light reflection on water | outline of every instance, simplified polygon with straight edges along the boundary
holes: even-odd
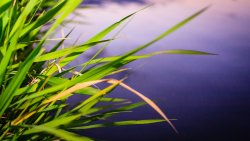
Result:
[[[145,4],[148,2],[145,0],[85,0],[83,4],[93,4],[100,5],[110,3],[116,3],[121,4],[130,3],[134,3]]]
[[[101,139],[114,140],[141,140],[145,141],[162,140],[231,140],[238,139],[244,136],[244,140],[249,140],[250,122],[249,124],[250,114],[249,110],[250,104],[250,61],[250,27],[250,2],[247,0],[205,0],[201,1],[191,0],[152,0],[143,2],[148,3],[155,3],[155,5],[139,13],[134,18],[118,37],[118,39],[112,42],[102,55],[103,56],[119,54],[149,41],[168,28],[200,9],[212,3],[212,7],[202,15],[181,29],[160,42],[153,45],[141,53],[146,53],[154,51],[170,49],[191,49],[210,52],[220,54],[216,56],[207,56],[163,55],[140,61],[128,65],[136,71],[131,71],[129,79],[125,82],[135,88],[157,102],[171,118],[176,118],[179,120],[174,122],[181,134],[176,136],[167,124],[158,124],[145,126],[110,128],[102,130],[98,129],[86,132],[88,134]],[[108,1],[99,3],[96,0],[95,4],[101,4],[101,6],[90,9],[85,9],[81,12],[84,16],[83,21],[87,21],[89,24],[77,26],[72,38],[75,38],[82,34],[82,41],[123,17],[145,6],[142,1],[124,3],[120,1],[116,2]],[[133,119],[158,118],[157,114],[148,107],[144,107],[129,115],[119,117],[118,119]],[[132,96],[127,92],[119,88],[114,93],[138,100],[135,96]],[[82,56],[76,63],[82,62],[87,56]]]

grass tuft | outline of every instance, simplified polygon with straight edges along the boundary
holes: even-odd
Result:
[[[64,41],[69,38],[71,31],[66,35],[61,38],[51,38],[52,35],[63,23],[69,14],[73,12],[83,1],[81,0],[20,0],[1,0],[0,7],[0,113],[0,140],[61,140],[89,141],[94,140],[93,138],[77,135],[75,131],[112,126],[118,126],[135,125],[156,123],[166,121],[173,129],[177,133],[179,133],[172,122],[157,105],[149,98],[124,83],[124,79],[118,80],[112,78],[112,74],[120,73],[128,69],[121,67],[133,61],[162,54],[166,55],[173,54],[200,55],[213,55],[213,54],[200,51],[188,50],[168,50],[141,55],[133,55],[136,53],[163,39],[189,22],[205,11],[207,7],[200,10],[171,28],[166,30],[156,38],[149,42],[119,56],[109,56],[102,58],[97,58],[99,53],[105,48],[105,46],[87,61],[65,70],[65,66],[94,46],[99,44],[112,42],[115,39],[103,39],[122,24],[142,10],[130,14],[96,34],[84,43],[72,45],[64,48]],[[145,104],[150,105],[163,119],[130,120],[107,123],[103,120],[124,112],[128,112]],[[132,103],[128,100],[116,97],[112,98],[108,97],[109,93],[118,86],[122,87],[141,98],[143,102],[136,103]],[[77,94],[85,95],[87,98],[74,106],[67,102],[70,97]],[[45,51],[45,43],[50,40],[56,41],[53,47],[50,51]],[[109,85],[101,89],[95,86],[101,83],[105,83]],[[101,103],[109,104],[107,106],[97,106]],[[81,71],[77,72],[74,68],[81,67]],[[95,121],[102,121],[103,123],[96,124]]]

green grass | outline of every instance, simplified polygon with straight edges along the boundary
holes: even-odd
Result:
[[[135,90],[124,83],[124,79],[120,80],[116,80],[112,78],[112,74],[127,70],[119,68],[135,60],[146,58],[161,54],[180,54],[203,55],[210,55],[210,53],[190,50],[167,50],[141,55],[134,55],[138,52],[159,41],[183,26],[190,21],[205,11],[207,8],[202,9],[164,32],[154,39],[134,49],[119,56],[108,56],[104,58],[97,58],[98,54],[105,48],[105,46],[100,50],[88,61],[71,68],[65,70],[64,66],[70,63],[86,51],[99,44],[112,42],[113,39],[105,39],[105,37],[120,26],[138,12],[133,13],[125,17],[101,31],[85,42],[77,45],[69,46],[63,49],[59,49],[71,32],[57,42],[51,50],[45,51],[45,44],[49,38],[64,21],[70,13],[82,3],[82,0],[60,0],[56,1],[52,0],[45,1],[41,0],[22,0],[18,1],[14,0],[2,0],[0,4],[0,109],[0,140],[55,140],[57,139],[82,141],[95,140],[91,138],[78,135],[74,131],[113,126],[120,126],[146,124],[161,122],[165,121],[177,132],[177,130],[171,121],[155,103],[144,95]],[[116,114],[130,111],[145,104],[149,104],[163,119],[150,119],[119,121],[109,123],[105,120]],[[127,104],[128,99],[110,98],[107,95],[118,86],[122,87],[126,89],[141,98],[143,102]],[[89,97],[72,108],[68,108],[71,104],[66,102],[68,98],[76,94],[81,94]],[[95,84],[104,83],[110,84],[106,88],[102,89],[95,88]],[[79,67],[85,71],[76,72],[75,67]],[[97,106],[98,103],[104,103],[109,106]],[[65,78],[65,74],[73,76]],[[103,121],[96,125],[95,121]]]

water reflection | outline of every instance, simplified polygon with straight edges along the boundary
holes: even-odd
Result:
[[[110,141],[124,141],[128,140],[135,141],[139,140],[148,141],[178,140],[185,141],[191,140],[196,141],[200,140],[204,141],[225,140],[250,140],[248,133],[250,130],[250,114],[249,110],[250,106],[250,54],[250,2],[247,0],[236,0],[238,1],[226,0],[215,1],[207,0],[200,1],[194,0],[178,0],[174,1],[156,0],[151,0],[155,5],[139,13],[129,24],[112,44],[104,52],[103,56],[114,55],[127,51],[152,39],[168,28],[200,9],[210,4],[214,4],[208,11],[175,33],[144,51],[141,53],[170,49],[192,49],[210,52],[220,54],[216,56],[180,56],[176,55],[166,56],[157,56],[150,59],[140,61],[133,63],[129,66],[135,69],[130,75],[130,79],[125,82],[157,102],[164,110],[170,118],[176,118],[179,120],[174,122],[181,134],[176,136],[167,124],[159,124],[147,126],[143,126],[100,129],[95,129],[84,133],[102,139],[106,139]],[[77,38],[83,32],[82,42],[102,29],[129,14],[142,8],[142,6],[134,3],[118,4],[122,1],[117,1],[113,3],[108,2],[104,7],[85,10],[81,11],[86,17],[82,20],[86,20],[91,24],[78,26],[71,38]],[[155,112],[146,107],[145,109],[139,109],[133,114],[122,116],[116,119],[132,119],[159,118]],[[122,97],[128,97],[138,101],[136,97],[131,96],[128,92],[118,88],[114,93]],[[75,62],[79,64],[82,60],[87,59],[85,55]],[[105,1],[95,1],[104,4]],[[146,1],[135,1],[140,3]]]
[[[100,5],[106,3],[116,3],[120,4],[129,3],[134,3],[145,4],[146,2],[146,0],[85,0],[84,3],[85,4],[95,4]]]

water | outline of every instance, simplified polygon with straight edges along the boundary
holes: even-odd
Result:
[[[140,53],[171,49],[190,49],[210,52],[218,54],[214,56],[163,55],[156,56],[149,59],[137,61],[127,66],[133,68],[126,83],[155,101],[170,118],[178,118],[174,123],[181,134],[175,134],[168,124],[163,123],[141,126],[119,127],[98,129],[94,129],[84,132],[85,135],[91,136],[101,140],[118,141],[163,141],[167,140],[176,141],[212,141],[237,140],[246,141],[250,140],[250,86],[250,27],[250,2],[247,0],[222,0],[218,1],[208,0],[199,1],[193,0],[165,0],[137,1],[127,0],[88,1],[86,0],[86,4],[92,4],[93,8],[81,10],[80,11],[84,16],[78,19],[87,23],[76,28],[72,38],[76,38],[81,35],[80,41],[83,41],[100,30],[127,15],[153,2],[153,6],[137,14],[114,42],[113,41],[101,56],[105,56],[119,54],[151,40],[165,30],[193,13],[206,6],[212,4],[212,7],[202,15],[178,31]],[[148,106],[138,109],[133,113],[115,117],[114,119],[137,119],[160,118],[160,116]],[[136,102],[140,99],[125,90],[119,88],[113,93],[117,96],[131,98]],[[81,63],[94,52],[89,51],[89,56],[83,56],[74,63]]]

